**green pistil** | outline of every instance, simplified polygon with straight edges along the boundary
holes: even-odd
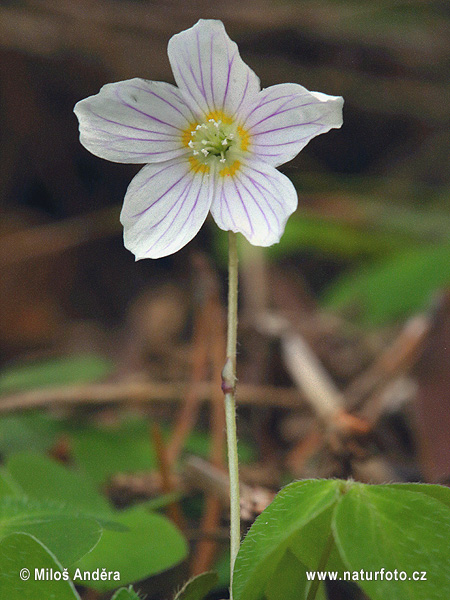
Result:
[[[198,125],[191,133],[192,139],[188,145],[192,149],[193,155],[202,160],[208,163],[208,157],[212,156],[218,158],[220,163],[225,164],[227,161],[227,153],[233,145],[235,135],[233,130],[236,129],[231,125],[224,124],[211,118],[208,122]]]

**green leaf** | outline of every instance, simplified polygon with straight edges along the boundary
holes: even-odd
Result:
[[[330,254],[334,257],[338,256],[349,257],[364,255],[381,256],[406,247],[412,240],[406,236],[368,229],[357,225],[353,226],[333,220],[310,215],[297,213],[287,221],[282,244],[277,244],[267,249],[268,256],[278,257],[293,254],[305,249],[317,250],[324,254]]]
[[[52,502],[34,501],[26,498],[4,497],[0,499],[0,539],[12,533],[27,533],[39,539],[65,566],[69,566],[78,560],[92,549],[98,542],[102,533],[102,529],[97,521],[68,513],[66,508]]]
[[[450,511],[447,506],[430,495],[411,491],[398,486],[375,486],[354,484],[342,498],[337,507],[333,526],[336,544],[347,568],[352,572],[363,570],[367,572],[378,572],[405,573],[406,581],[389,580],[385,577],[376,581],[357,581],[358,585],[374,600],[430,600],[450,597],[450,555],[447,542],[450,538]],[[426,572],[427,581],[416,581],[412,579],[414,572],[421,573]]]
[[[118,426],[101,428],[87,427],[74,431],[72,435],[73,443],[73,452],[75,461],[90,477],[98,485],[104,484],[113,475],[119,473],[135,472],[153,470],[156,466],[156,460],[150,437],[148,423],[142,420],[133,419],[123,422]]]
[[[2,597],[8,600],[44,599],[71,600],[80,600],[71,580],[48,580],[36,578],[35,569],[43,573],[56,573],[63,572],[63,568],[56,558],[41,542],[29,534],[21,533],[16,533],[3,538],[0,542],[0,586]],[[22,569],[28,569],[31,577],[27,580],[21,579],[20,574]]]
[[[397,483],[395,484],[387,484],[379,487],[405,490],[417,493],[423,493],[443,503],[450,508],[450,488],[441,485],[412,483]]]
[[[140,502],[139,505],[146,509],[150,511],[157,511],[168,506],[168,505],[179,502],[183,499],[183,493],[180,491],[174,491]]]
[[[0,467],[0,498],[7,496],[16,496],[20,497],[24,495],[23,491],[18,484],[14,480],[8,472],[4,467]]]
[[[127,588],[122,588],[116,591],[116,592],[111,599],[112,600],[140,600],[139,596],[134,591],[131,585]]]
[[[405,251],[371,267],[364,267],[354,273],[341,277],[327,292],[324,298],[324,306],[337,310],[351,310],[359,316],[362,322],[368,325],[380,325],[396,318],[402,317],[424,307],[431,298],[433,293],[449,284],[450,280],[450,244],[421,247]]]
[[[230,554],[228,550],[221,552],[215,562],[214,569],[218,576],[218,588],[229,588],[230,582]]]
[[[112,510],[105,498],[100,495],[90,481],[73,471],[44,456],[22,453],[11,457],[7,463],[7,470],[13,478],[20,486],[26,495],[39,500],[56,500],[70,507],[78,509],[85,515],[99,516],[105,518],[112,518],[113,514]]]
[[[44,452],[52,447],[62,430],[60,423],[54,419],[42,413],[31,412],[22,414],[4,416],[0,418],[0,452],[5,457],[22,451],[39,452]]]
[[[104,531],[102,538],[92,552],[81,559],[77,566],[82,570],[92,571],[99,568],[120,572],[121,578],[120,583],[123,585],[144,579],[168,569],[182,561],[187,556],[187,546],[183,537],[176,527],[166,518],[158,514],[150,513],[140,507],[137,507],[117,513],[116,520],[127,528],[127,531]],[[115,586],[114,581],[91,581],[89,585],[98,590],[108,590]]]
[[[107,482],[110,477],[118,473],[132,473],[151,470],[156,468],[156,458],[151,439],[148,422],[141,419],[131,418],[117,425],[109,427],[85,427],[71,431],[73,453],[76,464],[99,486]],[[185,444],[186,451],[205,457],[210,456],[210,449],[211,439],[210,435],[202,432],[192,432]],[[255,450],[248,444],[240,443],[240,461],[246,463],[255,459]],[[171,432],[167,427],[164,432],[165,437],[169,437]]]
[[[306,567],[295,557],[293,553],[287,550],[271,576],[268,584],[265,590],[265,598],[268,600],[300,600],[306,596],[306,592],[309,586],[306,576]]]
[[[53,386],[80,383],[86,383],[102,379],[111,373],[114,365],[108,360],[97,355],[81,355],[64,358],[56,358],[49,360],[33,362],[4,369],[0,375],[0,394],[5,394],[21,390],[32,389],[39,387]]]
[[[189,580],[175,596],[174,600],[203,600],[206,595],[218,584],[218,575],[214,572],[206,572],[198,575]]]
[[[286,552],[294,549],[298,552],[299,543],[311,535],[315,536],[307,542],[310,552],[309,556],[305,555],[304,565],[311,569],[317,568],[317,538],[314,533],[314,528],[305,530],[306,526],[325,512],[337,502],[344,482],[332,480],[307,480],[291,484],[282,490],[271,504],[256,520],[250,529],[241,546],[235,564],[233,579],[233,595],[235,600],[260,600],[263,596],[267,585],[270,585],[271,577],[284,560],[291,560],[286,558]],[[323,545],[328,540],[330,532],[328,531],[323,539]],[[324,523],[329,522],[329,516],[325,516]]]

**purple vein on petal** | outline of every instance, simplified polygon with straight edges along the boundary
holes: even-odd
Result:
[[[243,208],[247,218],[250,227],[250,231],[253,236],[254,231],[253,227],[247,208],[240,192],[237,185],[235,180],[232,176],[231,179],[235,189]]]
[[[214,56],[213,52],[214,38],[216,34],[214,32],[211,36],[210,41],[210,82],[211,94],[213,106],[213,111],[217,110],[216,109],[215,100],[214,88],[213,81],[214,81],[213,76],[214,67],[213,66],[213,56]]]
[[[157,118],[133,106],[125,101],[120,95],[117,89],[115,89],[115,94],[120,103],[150,119],[183,132],[182,128],[181,128]]]
[[[220,213],[222,220],[223,221],[224,221],[223,214],[223,209],[225,206],[227,210],[232,224],[236,230],[240,229],[236,226],[236,223],[233,217],[227,197],[225,192],[224,185],[224,181],[223,179],[220,194]]]
[[[205,100],[206,102],[206,94],[203,86],[201,86],[197,80],[197,79],[193,70],[192,65],[189,59],[189,56],[185,54],[184,57],[185,65],[188,69],[197,88],[200,93],[200,94]]]
[[[140,91],[151,95],[159,99],[171,107],[187,120],[187,119],[184,113],[176,106],[163,97],[155,93],[154,91],[139,87],[140,86],[128,86],[132,89],[135,89]]]
[[[288,108],[283,108],[292,100],[290,99],[279,106],[275,112],[265,117],[251,126],[252,129],[267,120],[277,116],[286,112],[297,110],[317,103],[309,103],[303,104],[296,106],[292,106]]]
[[[180,95],[180,96],[177,95],[173,89],[169,88],[169,92],[184,105],[185,108],[189,111],[190,115],[190,119],[192,122],[196,118],[192,110],[187,103],[186,103],[181,90],[179,88],[175,88]]]
[[[162,224],[169,216],[175,208],[178,208],[174,216],[169,224],[165,228],[156,240],[153,241],[152,245],[148,248],[147,252],[150,252],[154,246],[158,243],[171,228],[175,220],[179,214],[183,207],[186,199],[193,186],[194,181],[192,178],[185,186],[178,199],[174,203],[167,213],[162,217],[158,223],[152,225],[151,229],[152,229]],[[166,249],[170,242],[163,248]]]
[[[264,101],[262,101],[254,106],[253,107],[246,117],[247,120],[253,113],[254,113],[260,109],[272,103],[276,102],[285,98],[289,98],[289,99],[293,98],[293,94],[288,94],[284,96],[276,96],[272,98],[268,94],[264,99]]]
[[[174,152],[178,152],[182,153],[177,156],[181,156],[188,153],[190,151],[185,151],[181,148],[177,150],[177,149],[162,150],[154,152],[138,151],[126,150],[118,148],[114,148],[111,144],[104,145],[104,147],[120,154],[136,155],[145,156],[151,156],[167,154],[173,154]]]
[[[243,103],[245,99],[247,92],[249,84],[250,78],[250,72],[251,71],[247,70],[247,75],[246,84],[244,90],[242,94],[241,99],[236,109],[234,114],[237,114]]]
[[[295,140],[287,141],[288,142],[273,143],[265,144],[257,142],[254,145],[257,149],[266,147],[269,148],[280,146],[286,146],[292,144],[297,144],[302,142],[311,138],[311,135],[307,135],[302,138],[296,138]],[[260,154],[259,151],[258,154]]]
[[[198,30],[196,30],[197,49],[199,68],[201,84],[201,87],[203,91],[203,95],[208,106],[208,104],[204,81],[202,63],[200,48],[200,40]]]
[[[268,200],[264,195],[264,193],[260,191],[263,190],[281,207],[283,207],[283,204],[273,191],[269,189],[254,179],[242,169],[242,175],[246,177],[251,183],[262,195],[265,199],[268,205],[272,211],[278,223],[280,222],[273,208],[270,204]],[[257,173],[261,174],[263,173],[254,169]]]
[[[255,127],[266,120],[288,111],[291,110],[297,110],[300,108],[305,108],[305,106],[312,106],[317,104],[317,102],[306,102],[297,106],[292,106],[284,110],[279,110],[286,106],[289,102],[293,102],[295,100],[299,100],[299,98],[294,96],[281,96],[283,97],[278,97],[259,105],[252,110],[254,113],[258,108],[263,107],[283,99],[283,98],[287,98],[287,100],[277,107],[276,111],[267,116],[253,124],[252,127]]]
[[[148,133],[152,133],[156,135],[163,135],[177,138],[181,137],[179,133],[176,134],[164,132],[160,132],[149,130],[145,128],[141,128],[134,126],[130,125],[110,119],[98,114],[91,110],[90,109],[91,114],[99,119],[109,123],[125,127],[125,128],[132,129],[138,131],[142,131]]]
[[[271,232],[272,228],[268,219],[265,212],[261,206],[259,202],[244,183],[236,176],[237,181],[242,185],[252,199],[255,205],[261,213],[267,225],[269,232]],[[279,222],[276,214],[270,204],[262,193],[261,195],[264,199],[267,206],[274,216],[279,225]],[[254,184],[253,180],[249,177],[248,177],[253,184]]]
[[[177,142],[173,139],[161,139],[167,134],[163,133],[159,134],[158,132],[150,132],[145,129],[146,133],[153,133],[156,135],[161,135],[161,138],[156,139],[150,138],[131,137],[127,135],[116,133],[111,133],[111,131],[104,129],[100,127],[90,127],[88,131],[104,134],[108,137],[112,137],[115,139],[112,141],[132,141],[155,142],[163,144],[167,144],[168,143],[173,144]],[[172,137],[176,138],[181,139],[179,135],[168,134]],[[181,147],[181,141],[180,144]]]
[[[255,137],[260,135],[264,135],[278,131],[295,128],[308,126],[315,125],[317,126],[317,121],[320,119],[315,119],[317,120],[305,123],[288,125],[260,132],[252,133],[252,137]],[[317,128],[320,130],[322,126],[320,123]]]
[[[147,207],[142,211],[133,215],[133,219],[139,217],[146,213],[149,209],[153,207],[168,193],[182,181],[189,173],[186,172],[174,183],[159,197]],[[151,179],[156,176],[162,173],[167,169],[173,167],[173,165],[168,165],[170,166],[166,166],[146,179],[144,183],[133,193],[135,193],[139,191],[148,184]]]
[[[228,47],[227,47],[228,69],[226,85],[224,93],[223,101],[223,105],[225,108],[225,104],[229,88],[230,81],[231,77],[231,73],[233,66],[234,61],[238,52],[236,51],[230,61]]]
[[[185,226],[191,217],[193,213],[197,207],[198,200],[201,192],[204,179],[204,173],[202,176],[196,198],[192,205],[190,210],[183,223],[178,227],[179,231],[183,231]],[[185,197],[182,201],[179,209],[177,213],[172,220],[172,222],[167,226],[166,232],[171,228],[175,220],[181,211],[183,207],[188,195],[191,190],[195,180],[192,180],[190,187],[188,191],[185,195]],[[164,251],[170,243],[170,242],[164,247]]]
[[[186,88],[186,92],[189,96],[195,103],[200,113],[204,113],[204,109],[200,105],[198,101],[195,97],[190,90],[191,90],[191,87],[187,82],[185,78],[178,62],[174,58],[174,62],[176,66],[178,73],[182,80]]]
[[[278,216],[276,212],[269,201],[261,190],[262,188],[266,192],[282,207],[282,204],[275,196],[272,192],[260,184],[255,180],[248,174],[243,172],[242,174],[249,180],[256,190],[260,192],[266,203],[268,208],[272,213],[278,225],[280,224]],[[256,203],[257,201],[245,185],[244,183],[241,184],[245,187]],[[270,226],[268,222],[269,228],[270,230]]]
[[[267,188],[261,183],[253,179],[247,174],[242,170],[243,175],[245,176],[253,182],[256,188],[262,189],[268,193],[280,207],[283,207],[283,203],[272,190]],[[270,178],[267,174],[261,171],[254,167],[252,167],[254,171],[260,175],[265,179],[266,179],[271,187],[274,187],[274,185]]]

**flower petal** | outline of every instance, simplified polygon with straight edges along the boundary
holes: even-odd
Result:
[[[261,159],[275,166],[281,165],[295,157],[300,151],[313,137],[326,132],[333,128],[340,128],[342,124],[342,114],[343,98],[332,96],[317,92],[310,92],[300,85],[287,83],[272,86],[261,91],[255,101],[240,112],[244,128],[249,132],[251,141],[251,150]]]
[[[222,229],[242,233],[253,245],[262,246],[269,246],[279,241],[283,233],[287,219],[295,210],[297,206],[297,192],[289,179],[274,168],[263,161],[252,160],[236,169],[235,173],[219,177],[218,187],[211,208],[211,212],[218,226]]]
[[[237,45],[229,38],[221,20],[201,20],[191,28],[173,36],[169,42],[168,53],[175,79],[186,100],[199,117],[219,111],[225,112],[227,116],[232,117],[238,109],[256,97],[260,89],[259,79],[240,57]]]
[[[121,221],[124,227],[124,243],[127,249],[134,253],[137,260],[144,258],[158,258],[173,254],[189,242],[197,233],[206,219],[212,200],[214,179],[209,173],[193,170],[189,161],[182,159],[176,159],[162,163],[149,164],[142,168],[129,185],[125,198],[121,214]]]
[[[169,83],[150,81],[136,78],[130,80],[104,85],[98,94],[87,98],[77,103],[74,109],[80,123],[80,141],[88,150],[97,156],[114,162],[129,163],[148,163],[165,161],[186,154],[188,149],[182,142],[183,133],[194,119],[192,113],[185,103],[179,90]]]

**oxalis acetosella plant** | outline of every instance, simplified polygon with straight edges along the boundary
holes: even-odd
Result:
[[[177,252],[196,235],[210,211],[219,228],[229,232],[229,277],[227,350],[223,376],[230,484],[231,574],[230,598],[237,600],[309,600],[326,598],[324,578],[353,580],[372,599],[445,599],[450,595],[450,491],[444,487],[414,484],[366,485],[351,481],[329,480],[304,480],[286,486],[254,523],[241,545],[238,464],[235,412],[238,264],[236,234],[242,233],[252,245],[269,246],[280,241],[287,219],[297,208],[297,193],[291,181],[276,168],[295,157],[312,138],[342,125],[343,98],[310,91],[295,83],[278,84],[262,90],[257,75],[242,61],[236,44],[229,38],[221,21],[201,19],[195,26],[170,38],[168,54],[177,86],[138,78],[105,85],[98,94],[78,102],[74,109],[80,123],[80,142],[95,155],[114,162],[146,164],[128,186],[121,215],[125,245],[138,259],[163,257]],[[207,586],[196,581],[186,594],[191,600],[202,599]]]

